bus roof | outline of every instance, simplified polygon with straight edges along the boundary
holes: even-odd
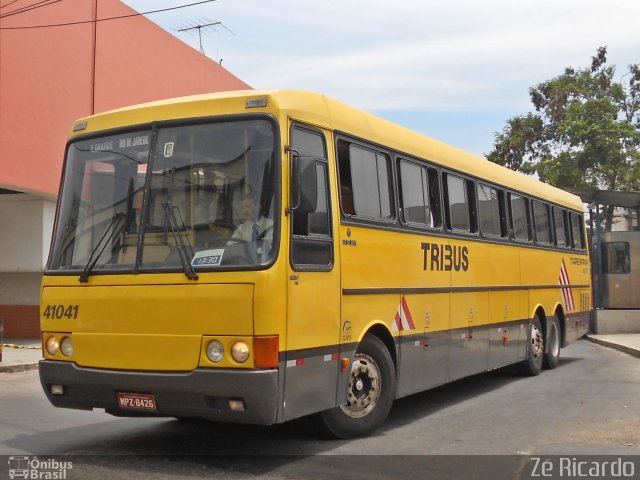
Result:
[[[577,196],[491,162],[483,158],[464,151],[371,114],[346,105],[323,95],[299,90],[243,90],[181,97],[130,106],[84,118],[76,122],[72,136],[103,130],[167,120],[203,117],[224,114],[236,114],[244,111],[269,113],[282,120],[288,117],[361,138],[378,145],[447,167],[542,199],[582,211],[582,202]],[[266,106],[248,107],[246,102],[250,99],[267,99]]]

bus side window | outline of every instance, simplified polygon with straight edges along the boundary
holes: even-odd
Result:
[[[340,179],[340,188],[342,212],[346,215],[354,215],[377,220],[389,220],[393,218],[393,206],[391,202],[392,197],[390,180],[391,176],[389,156],[341,139],[338,142],[338,163]]]
[[[483,235],[494,237],[507,237],[506,218],[504,204],[504,192],[488,185],[480,183],[478,185],[478,211],[480,230]]]
[[[441,227],[441,220],[437,169],[426,167],[404,160],[399,160],[399,180],[401,207],[401,219],[403,223],[436,228]]]
[[[509,200],[510,220],[510,226],[512,234],[512,238],[519,241],[532,241],[532,235],[528,199],[518,194],[509,193],[508,196]]]
[[[433,227],[438,228],[442,228],[442,214],[440,190],[439,172],[434,168],[428,167],[427,169],[429,188],[429,200],[430,212],[433,219]]]
[[[574,249],[579,250],[585,250],[585,244],[583,222],[583,216],[576,213],[570,213],[570,217],[572,234],[572,245]]]
[[[477,232],[477,224],[475,183],[472,181],[453,174],[446,173],[444,178],[445,208],[445,219],[447,229],[457,231],[471,233]]]
[[[532,202],[534,224],[536,235],[536,242],[543,244],[551,244],[551,225],[548,205],[534,199]]]
[[[561,208],[553,206],[552,208],[553,212],[554,227],[555,233],[555,240],[556,246],[561,247],[569,247],[569,232],[567,218],[567,212]]]

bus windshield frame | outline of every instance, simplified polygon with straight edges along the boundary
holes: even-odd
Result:
[[[120,273],[184,272],[188,278],[197,279],[197,272],[231,270],[266,269],[275,261],[279,247],[280,187],[281,170],[279,148],[280,140],[276,121],[269,115],[238,116],[162,123],[77,137],[68,144],[59,203],[47,273],[75,275],[84,283],[91,274]]]

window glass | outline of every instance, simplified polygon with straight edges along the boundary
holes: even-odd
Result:
[[[400,194],[402,205],[402,221],[406,223],[438,228],[441,227],[441,221],[439,185],[439,174],[435,168],[423,166],[404,160],[399,160],[399,172]]]
[[[550,244],[551,242],[551,235],[550,224],[549,209],[548,205],[538,201],[533,201],[533,211],[537,242],[541,243]]]
[[[159,128],[152,167],[144,239],[142,267],[150,269],[178,268],[186,263],[190,264],[197,270],[224,267],[241,267],[267,265],[276,254],[277,230],[274,148],[275,133],[272,124],[265,120],[212,123]]]
[[[319,163],[316,163],[316,169],[317,187],[316,185],[317,195],[316,208],[314,212],[310,213],[309,224],[309,235],[323,235],[330,236],[329,210],[328,205],[328,192],[327,165]]]
[[[427,178],[425,169],[413,163],[402,161],[400,163],[400,182],[402,205],[402,214],[404,223],[413,223],[427,226],[431,226],[432,222],[429,213],[429,196]]]
[[[553,212],[555,235],[555,241],[557,246],[563,247],[567,247],[569,244],[569,232],[567,224],[566,215],[566,211],[558,207],[552,207]]]
[[[388,156],[350,143],[341,139],[338,143],[338,154],[342,209],[345,214],[382,219],[391,219],[392,211],[390,184],[390,160]]]
[[[380,196],[380,217],[385,218],[391,218],[391,208],[389,184],[389,174],[390,164],[387,157],[381,154],[376,154],[376,161],[378,176],[378,188]]]
[[[317,158],[326,158],[325,142],[322,136],[314,132],[298,127],[294,127],[291,136],[291,142],[294,147],[301,155],[305,155]]]
[[[463,178],[449,174],[448,173],[446,177],[447,192],[449,227],[454,230],[466,231],[470,231],[468,192]]]
[[[515,194],[510,194],[511,225],[513,233],[513,237],[517,240],[526,241],[531,241],[531,232],[529,224],[529,220],[527,204],[527,200],[525,197]]]
[[[570,215],[572,232],[573,246],[574,249],[579,249],[581,250],[585,248],[584,235],[584,231],[582,227],[583,223],[583,216],[572,212]]]
[[[309,168],[315,168],[316,183],[315,190],[315,208],[311,211],[301,208],[293,209],[291,247],[291,262],[296,270],[325,270],[330,269],[333,263],[333,244],[331,232],[331,221],[329,201],[329,193],[328,170],[324,137],[321,133],[304,129],[300,127],[294,127],[292,131],[292,146],[303,157],[310,157],[316,160],[314,165]]]
[[[630,247],[628,242],[602,242],[602,255],[603,273],[610,274],[627,274],[631,272],[630,253]]]
[[[156,136],[151,131],[125,132],[88,140],[74,141],[69,148],[61,204],[50,269],[82,272],[83,280],[92,272],[119,271],[182,271],[193,276],[195,271],[216,268],[241,268],[265,266],[275,258],[278,241],[276,188],[278,171],[274,160],[276,133],[270,120],[254,119],[158,127]]]
[[[503,208],[502,205],[500,192],[496,189],[487,185],[478,184],[478,207],[481,232],[485,235],[498,237],[504,235],[504,229],[502,223],[503,214],[502,213]]]
[[[151,131],[129,132],[73,142],[68,149],[64,180],[49,269],[81,272],[85,269],[94,270],[131,270],[134,266],[138,250],[138,237],[140,230],[141,212],[151,139]]]

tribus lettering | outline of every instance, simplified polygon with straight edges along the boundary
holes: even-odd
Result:
[[[423,251],[423,270],[440,271],[467,271],[469,266],[469,259],[468,257],[469,251],[467,246],[453,246],[449,245],[423,242],[420,247]]]

